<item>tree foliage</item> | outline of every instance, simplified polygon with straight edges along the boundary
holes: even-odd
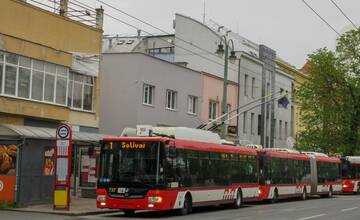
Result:
[[[338,39],[335,52],[331,51],[326,48],[319,49],[309,55],[308,61],[309,67],[310,79],[303,84],[296,92],[296,97],[299,102],[300,108],[300,119],[303,126],[304,130],[300,132],[298,140],[298,145],[307,150],[318,150],[328,153],[340,153],[343,155],[353,155],[360,154],[360,51],[360,28],[347,32]]]

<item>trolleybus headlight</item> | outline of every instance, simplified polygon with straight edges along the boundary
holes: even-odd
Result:
[[[162,197],[158,196],[152,196],[148,197],[148,202],[151,203],[161,203],[162,201]]]
[[[261,194],[261,190],[259,188],[258,193],[259,194]]]
[[[101,202],[105,202],[106,200],[106,195],[97,195],[97,201]]]

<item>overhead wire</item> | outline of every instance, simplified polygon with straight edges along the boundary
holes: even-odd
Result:
[[[193,50],[177,45],[176,46],[190,53],[188,55],[195,55],[221,66],[222,67],[224,67],[224,64],[220,63],[202,55],[208,55],[206,54],[212,55],[218,58],[218,56],[214,53],[195,44],[187,41],[181,38],[174,36],[175,38],[187,44],[205,52],[205,53],[194,52]],[[107,3],[101,0],[95,0],[102,4],[128,16],[149,26],[168,35],[172,35],[172,34],[145,21],[134,16]],[[107,13],[105,13],[105,15],[111,18],[131,27],[137,30],[140,30],[150,35],[151,36],[156,36],[154,34],[137,27],[121,20]],[[250,69],[244,66],[241,66],[241,69],[244,69],[248,71],[261,77],[262,77],[262,74],[253,70]],[[95,9],[77,0],[71,0],[77,2],[85,7],[87,7],[91,9]],[[171,43],[164,39],[158,38],[161,40],[174,46],[176,45],[172,43]],[[238,68],[233,68],[229,66],[228,68],[233,71],[238,72]],[[290,85],[283,84],[278,82],[274,84],[279,85],[288,86]],[[261,82],[263,81],[256,78],[255,79],[256,81]],[[230,62],[229,64],[231,65],[235,65]],[[180,55],[185,55],[187,54],[177,54]]]
[[[328,23],[317,11],[313,8],[304,0],[301,1],[311,10],[329,27],[339,36],[341,36],[339,32],[337,31],[336,30],[333,26]]]
[[[339,6],[334,0],[330,0],[334,5],[343,15],[353,26],[354,28],[358,28],[355,24],[346,14]]]
[[[200,47],[193,43],[187,41],[181,38],[174,36],[176,40],[177,39],[196,48],[205,52],[206,53],[201,53],[195,52],[192,50],[169,42],[165,39],[159,38],[159,40],[161,40],[167,43],[182,49],[188,52],[193,55],[195,55],[215,64],[219,65],[224,68],[224,64],[218,62],[203,55],[207,54],[212,55],[218,58],[218,56],[214,53],[206,49]],[[100,0],[95,0],[105,5],[106,6],[126,15],[151,27],[166,34],[170,35],[170,33],[166,32],[166,31],[136,17],[105,2]],[[147,34],[151,36],[156,36],[154,34],[144,30],[136,26],[122,20],[114,16],[107,13],[103,13],[107,16],[121,23],[133,28],[137,30],[140,30]],[[248,70],[247,71],[262,77],[262,74],[253,70],[250,69],[244,66],[239,67],[242,69]],[[77,0],[72,0],[90,9],[95,9],[90,6]],[[282,83],[276,82],[275,85],[282,85],[288,87],[292,86]],[[232,68],[229,66],[228,68],[236,72],[238,72],[238,68]],[[261,82],[263,81],[256,78],[255,79],[256,81]],[[240,73],[241,74],[242,70]]]

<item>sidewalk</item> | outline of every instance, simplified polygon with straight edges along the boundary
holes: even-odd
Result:
[[[96,200],[94,199],[82,198],[75,198],[77,199],[72,198],[71,202],[70,209],[69,211],[57,210],[53,210],[53,205],[51,204],[36,205],[30,206],[23,208],[8,208],[4,210],[7,210],[25,212],[34,212],[41,213],[56,214],[67,215],[76,216],[94,214],[104,213],[117,212],[121,210],[107,209],[98,209],[96,206]]]

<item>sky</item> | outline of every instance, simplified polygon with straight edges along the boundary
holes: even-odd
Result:
[[[338,35],[321,20],[300,0],[205,0],[205,15],[206,21],[210,19],[224,26],[258,44],[264,44],[277,51],[277,55],[289,63],[299,68],[303,66],[307,59],[307,55],[319,48],[326,47],[333,50],[335,47]],[[172,26],[175,13],[179,13],[196,19],[202,22],[204,11],[204,0],[101,0],[170,33],[174,32]],[[352,27],[350,23],[332,3],[330,0],[305,0],[311,6],[329,23],[341,34]],[[98,0],[76,0],[93,7],[98,7],[102,5],[106,13],[112,15],[118,19],[129,23],[139,28],[154,34],[162,34],[161,32],[114,10],[98,2]],[[104,26],[104,34],[133,35],[137,33],[136,29],[125,25],[105,15]],[[334,0],[338,5],[355,24],[360,24],[360,0]]]

